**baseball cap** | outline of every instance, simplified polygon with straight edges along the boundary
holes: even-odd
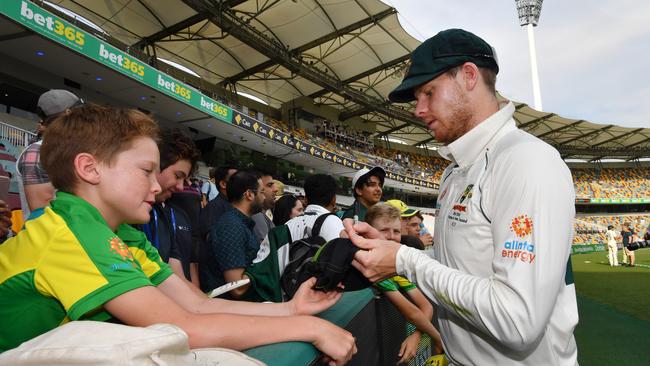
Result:
[[[75,106],[84,104],[83,100],[67,90],[57,89],[53,89],[44,93],[39,97],[37,105],[37,114],[44,120],[48,119],[66,110]]]
[[[388,98],[391,102],[404,103],[415,100],[413,89],[418,86],[434,79],[449,69],[467,62],[472,62],[479,67],[488,68],[498,73],[499,69],[495,51],[487,42],[470,32],[460,29],[447,29],[428,39],[415,49],[411,56],[410,65],[401,84],[391,91]]]
[[[356,172],[353,178],[352,183],[353,188],[357,188],[357,182],[364,181],[371,176],[378,176],[382,184],[383,184],[386,174],[384,170],[380,167],[373,167],[372,169],[364,168]]]
[[[400,216],[403,218],[411,217],[415,215],[420,211],[418,210],[412,209],[407,206],[403,201],[395,199],[390,200],[386,201],[386,203],[396,208],[400,211]]]

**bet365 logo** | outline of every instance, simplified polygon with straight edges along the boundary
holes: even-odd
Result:
[[[30,6],[28,2],[22,0],[20,15],[25,19],[40,27],[43,27],[55,34],[64,37],[68,40],[80,46],[85,44],[84,34],[71,26],[67,26],[61,21],[49,15],[44,15],[40,13],[38,8],[34,6]]]

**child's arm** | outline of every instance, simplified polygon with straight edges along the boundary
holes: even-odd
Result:
[[[383,292],[405,318],[407,321],[416,326],[417,329],[434,337],[437,336],[439,339],[439,334],[431,322],[432,313],[432,307],[425,297],[426,306],[423,302],[417,306],[410,301],[398,291],[388,291]],[[421,305],[423,309],[419,308]]]
[[[188,334],[190,348],[211,347],[222,347],[239,350],[277,342],[294,341],[309,342],[335,361],[335,365],[342,365],[348,361],[356,351],[353,336],[348,332],[324,320],[310,316],[272,317],[229,314],[196,314],[189,312],[157,288],[152,286],[146,286],[129,291],[107,302],[104,306],[107,311],[127,325],[144,327],[159,323],[170,323],[178,326]]]
[[[158,286],[158,289],[189,312],[198,314],[217,313],[228,313],[246,315],[280,316],[297,315],[310,315],[320,313],[335,304],[341,298],[341,293],[334,291],[327,293],[311,289],[315,282],[315,278],[305,281],[300,287],[293,299],[288,302],[271,304],[239,301],[232,301],[221,299],[211,299],[196,289],[192,288],[176,275],[172,275]]]
[[[433,307],[429,301],[423,293],[417,288],[412,289],[407,291],[407,294],[411,300],[415,303],[417,307],[423,311],[427,319],[432,319],[433,315]],[[434,333],[426,332],[431,338],[434,343],[434,347],[437,354],[442,353],[443,351],[442,343],[440,334],[436,328],[432,326]]]

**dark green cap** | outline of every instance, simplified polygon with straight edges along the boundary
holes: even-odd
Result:
[[[388,99],[392,102],[403,103],[413,101],[415,88],[434,79],[449,69],[469,61],[480,67],[491,69],[497,73],[499,69],[494,49],[484,40],[470,32],[460,29],[449,29],[440,32],[427,40],[417,47],[412,54],[409,67],[401,84],[390,93]]]

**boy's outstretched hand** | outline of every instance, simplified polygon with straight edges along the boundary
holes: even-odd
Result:
[[[342,293],[338,291],[332,291],[326,292],[312,289],[316,282],[316,278],[312,277],[301,284],[301,285],[290,302],[293,315],[310,315],[317,314],[333,306],[341,297]]]
[[[371,281],[374,282],[396,275],[396,255],[401,246],[400,244],[392,241],[380,239],[381,235],[376,229],[364,222],[354,224],[353,220],[345,220],[344,224],[348,236],[353,243],[361,249],[355,255],[352,265]]]

